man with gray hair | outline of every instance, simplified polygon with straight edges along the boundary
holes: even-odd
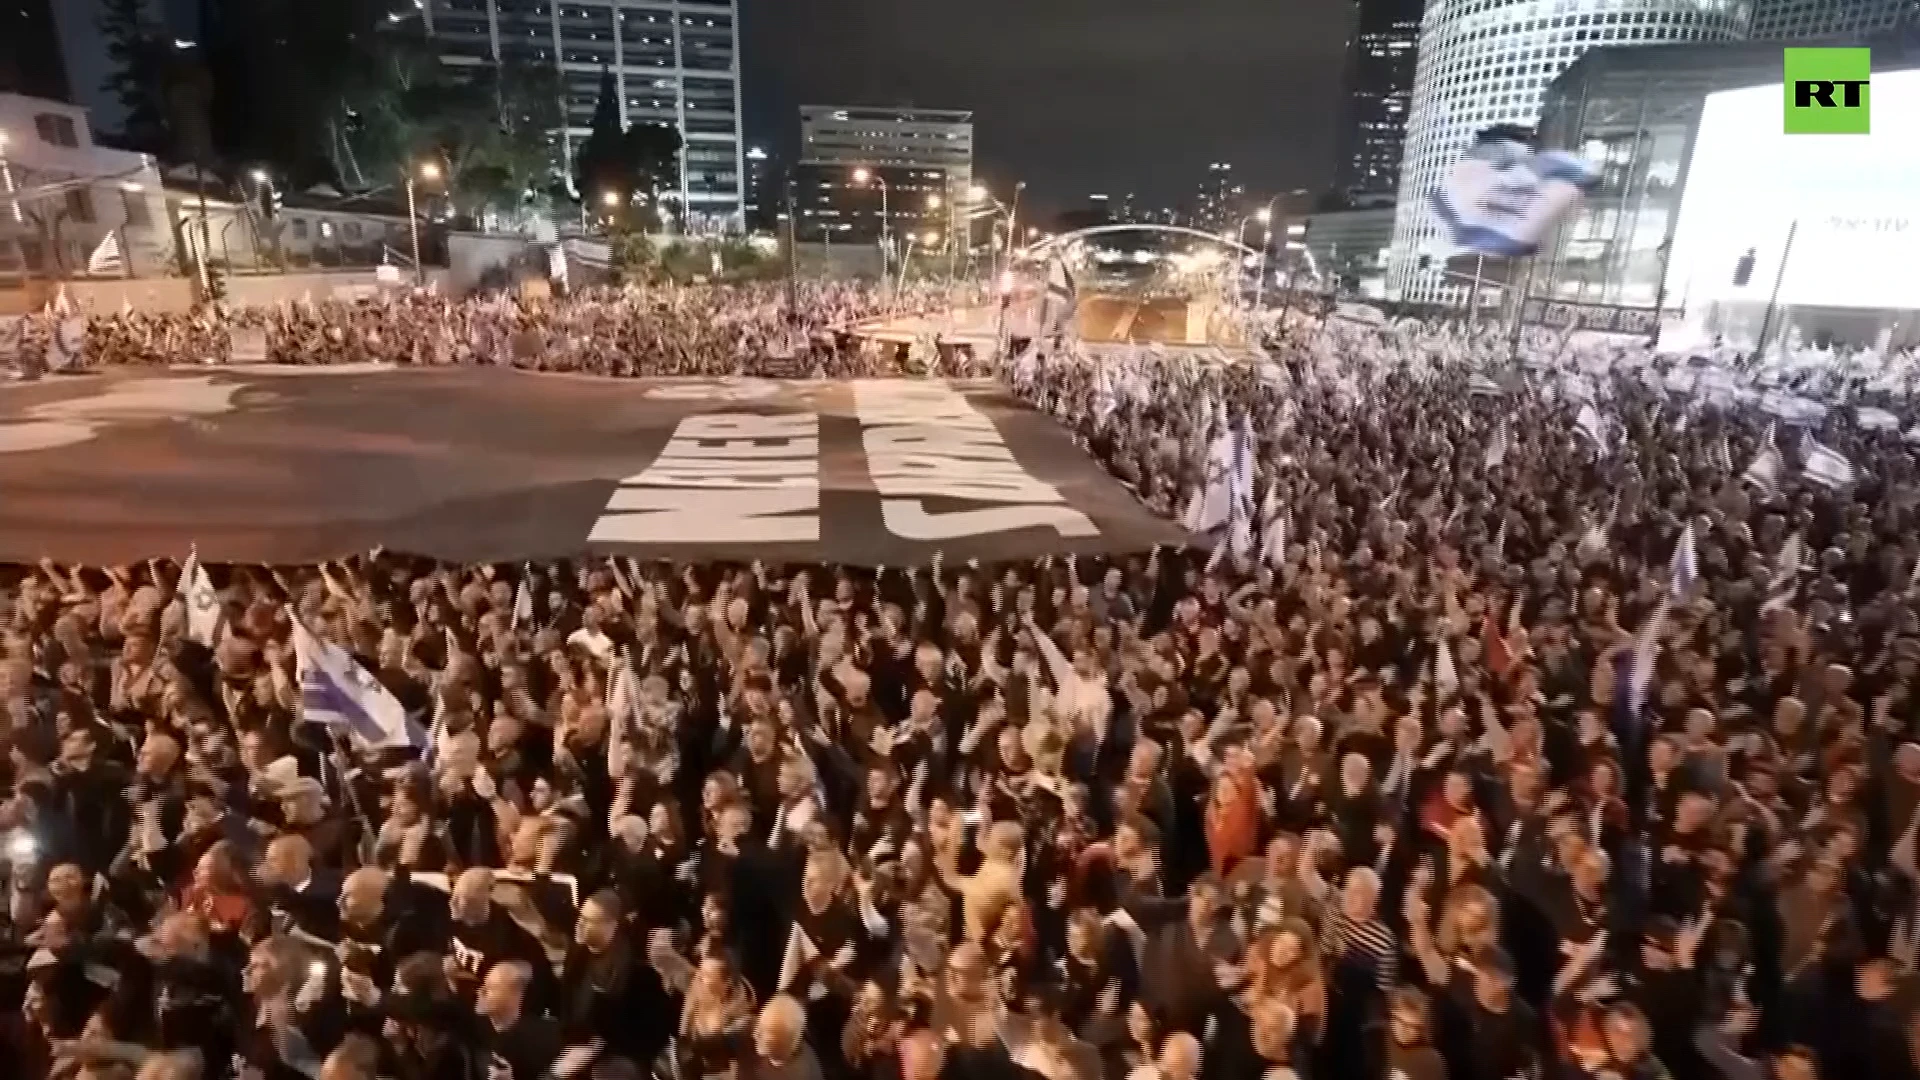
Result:
[[[761,1010],[754,1029],[754,1056],[743,1064],[742,1080],[823,1080],[823,1073],[814,1052],[805,1039],[806,1015],[798,1000],[784,993],[771,998]]]

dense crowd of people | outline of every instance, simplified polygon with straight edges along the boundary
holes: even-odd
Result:
[[[1786,423],[1760,394],[1613,346],[1568,352],[1565,338],[1294,322],[1257,363],[1211,367],[1153,350],[1119,366],[1029,354],[1006,377],[1153,508],[1173,518],[1214,481],[1222,432],[1251,431],[1249,543],[1009,564],[910,567],[654,564],[603,558],[509,566],[447,566],[382,552],[319,567],[213,567],[220,631],[198,642],[178,566],[17,567],[0,576],[0,697],[7,723],[5,988],[7,1056],[27,1077],[468,1080],[660,1076],[669,1080],[1241,1080],[1247,1078],[1729,1080],[1920,1076],[1914,985],[1920,809],[1920,626],[1914,617],[1920,472],[1912,444],[1848,405]],[[347,709],[302,678],[292,642],[300,627],[346,650],[426,731],[423,750],[370,750],[306,714]],[[689,370],[714,375],[734,336],[688,314],[685,329],[718,351]],[[1811,467],[1815,450],[1859,466],[1844,482]]]
[[[918,282],[890,290],[858,283],[798,282],[715,287],[641,286],[584,289],[559,297],[524,300],[506,291],[482,299],[453,297],[432,291],[391,289],[367,296],[304,298],[274,307],[205,308],[189,312],[136,311],[81,315],[54,306],[0,329],[0,367],[30,375],[79,368],[242,362],[290,364],[490,365],[615,376],[726,376],[749,371],[819,377],[888,376],[918,372],[899,349],[859,348],[848,331],[862,320],[979,301],[970,288]]]

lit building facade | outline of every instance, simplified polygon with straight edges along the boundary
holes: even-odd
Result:
[[[960,214],[973,177],[973,114],[958,110],[840,106],[802,106],[801,111],[801,161],[795,172],[795,202],[801,243],[873,243],[885,233],[896,238],[911,236],[924,245],[933,236],[942,244]],[[955,232],[964,248],[966,235],[962,228]]]
[[[1745,37],[1749,16],[1746,0],[1430,0],[1423,18],[1398,196],[1387,289],[1390,298],[1419,302],[1455,302],[1465,288],[1447,278],[1443,270],[1452,246],[1428,201],[1479,131],[1495,125],[1534,126],[1547,85],[1588,50],[1607,46],[1695,41],[1733,41]]]
[[[1590,53],[1556,79],[1544,101],[1538,129],[1542,147],[1574,152],[1599,166],[1599,182],[1544,242],[1528,286],[1528,317],[1598,326],[1608,321],[1652,325],[1659,312],[1686,308],[1695,283],[1671,272],[1670,264],[1708,96],[1727,90],[1780,82],[1782,43],[1756,41],[1671,48],[1608,49]],[[1855,35],[1848,42],[1872,47],[1874,73],[1920,69],[1920,44]],[[1833,333],[1859,320],[1830,318],[1823,326],[1802,311],[1795,318]]]
[[[1355,7],[1357,17],[1348,52],[1348,76],[1339,165],[1338,191],[1349,203],[1359,205],[1392,199],[1398,183],[1405,135],[1412,96],[1423,0],[1359,0]]]
[[[683,136],[678,201],[689,230],[738,230],[744,225],[747,168],[741,130],[738,0],[426,0],[422,9],[427,31],[440,43],[443,60],[451,65],[511,61],[555,68],[561,77],[569,150],[589,133],[603,69],[614,74],[624,123],[674,126]]]
[[[1751,36],[1756,39],[1781,40],[1843,34],[1877,34],[1892,31],[1901,24],[1903,9],[1911,13],[1914,0],[1753,0]]]

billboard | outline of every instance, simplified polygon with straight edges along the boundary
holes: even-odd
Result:
[[[1875,117],[1871,135],[1785,134],[1782,123],[1783,84],[1717,92],[1706,99],[1683,193],[1666,280],[1666,302],[1695,312],[1710,304],[1766,304],[1778,280],[1781,305],[1909,309],[1920,304],[1920,184],[1920,71],[1877,72],[1872,79]]]

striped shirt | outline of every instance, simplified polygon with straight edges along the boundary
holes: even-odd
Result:
[[[1384,991],[1396,986],[1398,977],[1398,949],[1396,940],[1390,929],[1377,918],[1359,924],[1336,906],[1330,912],[1327,939],[1328,955],[1337,960],[1346,960],[1362,966],[1372,974],[1378,986]]]

